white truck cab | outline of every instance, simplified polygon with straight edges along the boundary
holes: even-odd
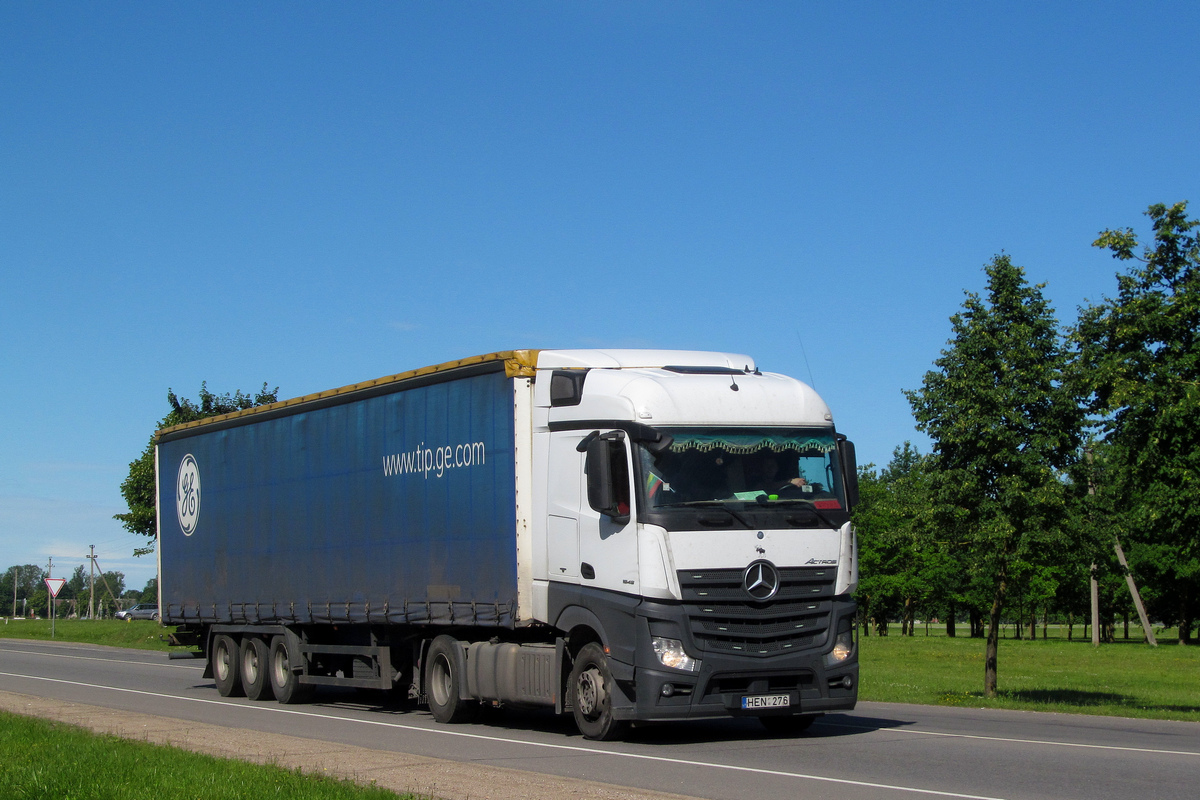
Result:
[[[578,637],[595,638],[605,654],[612,687],[598,689],[609,707],[592,710],[593,736],[625,721],[753,714],[770,727],[805,726],[821,711],[853,708],[858,688],[852,593],[857,585],[856,543],[849,514],[857,490],[853,446],[835,432],[831,411],[810,386],[782,375],[761,372],[749,356],[711,352],[624,350],[544,350],[538,354],[532,401],[532,567],[529,616],[567,633],[572,652],[580,652]],[[586,692],[586,684],[569,688],[574,696]],[[590,720],[575,709],[581,728]]]

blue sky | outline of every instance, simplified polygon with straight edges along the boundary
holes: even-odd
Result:
[[[94,543],[103,568],[123,570],[138,589],[154,574],[154,561],[129,557],[138,541],[110,517],[123,510],[118,485],[165,411],[167,387],[194,398],[202,380],[218,392],[274,385],[288,398],[477,353],[513,348],[611,346],[730,350],[816,385],[864,460],[883,464],[906,438],[927,451],[904,397],[939,355],[965,291],[983,288],[982,265],[1003,249],[1045,289],[1065,324],[1079,305],[1114,291],[1118,263],[1089,245],[1104,227],[1147,228],[1142,213],[1150,203],[1200,199],[1198,5],[1161,3],[206,3],[0,4],[0,565],[55,562],[55,575],[67,575]]]

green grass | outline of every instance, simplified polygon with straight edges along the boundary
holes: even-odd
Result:
[[[90,733],[78,727],[0,712],[0,796],[10,800],[79,800],[95,798],[110,800],[182,800],[266,797],[299,800],[396,800],[397,794],[380,788],[359,786],[350,781],[302,774],[298,771],[207,756],[174,748]]]
[[[1200,647],[1182,647],[1173,643],[1153,648],[1141,643],[1120,641],[1094,648],[1089,641],[1057,639],[1018,640],[1001,639],[998,654],[998,685],[1000,696],[991,700],[983,697],[985,640],[966,637],[924,636],[920,629],[914,637],[901,637],[894,629],[892,635],[860,637],[860,699],[940,705],[1015,709],[1180,720],[1200,722]]]
[[[139,620],[134,621],[61,619],[54,622],[55,641],[67,641],[141,649],[166,651],[170,649],[180,650],[184,648],[170,648],[161,638],[174,631],[174,627],[162,627],[157,621]],[[51,621],[47,619],[10,619],[0,625],[0,638],[14,638],[51,641]]]

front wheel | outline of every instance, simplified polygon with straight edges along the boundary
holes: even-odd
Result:
[[[628,723],[614,719],[612,708],[612,698],[616,689],[607,658],[599,644],[589,643],[582,648],[575,658],[568,682],[569,697],[575,722],[582,735],[588,739],[606,741],[619,738],[626,730]]]
[[[479,715],[481,707],[477,701],[460,699],[463,677],[460,673],[456,657],[458,644],[451,636],[441,635],[432,640],[426,658],[426,691],[429,708],[435,719],[441,723],[458,723],[470,721]]]

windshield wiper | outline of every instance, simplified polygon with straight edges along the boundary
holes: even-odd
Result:
[[[748,522],[743,516],[732,508],[728,506],[726,502],[718,500],[705,500],[703,501],[690,501],[665,504],[658,506],[658,508],[679,507],[718,508],[728,513],[735,519],[748,529],[755,527]]]

